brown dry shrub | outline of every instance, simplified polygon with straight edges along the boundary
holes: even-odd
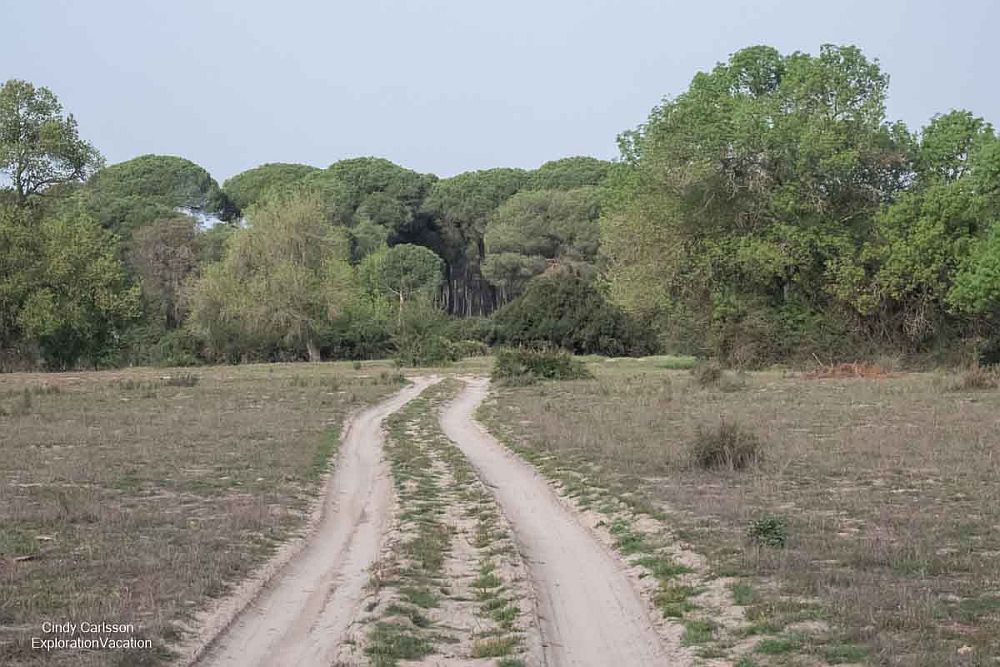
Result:
[[[708,428],[699,428],[691,448],[691,453],[694,463],[699,467],[705,469],[725,469],[733,471],[746,469],[761,462],[763,458],[763,444],[755,434],[745,429],[735,422],[722,418],[716,426]]]
[[[997,389],[1000,384],[1000,374],[996,367],[987,367],[976,365],[970,367],[966,370],[949,385],[949,389],[953,391],[977,391]]]
[[[852,378],[881,379],[890,377],[890,372],[878,364],[867,362],[852,362],[827,365],[823,365],[816,369],[807,373],[803,377],[807,379],[829,379]]]

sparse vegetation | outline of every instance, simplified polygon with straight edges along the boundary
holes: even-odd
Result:
[[[517,559],[515,546],[493,498],[458,449],[441,432],[437,422],[437,408],[455,393],[460,383],[448,379],[428,390],[386,421],[390,436],[386,446],[402,510],[398,520],[396,543],[372,570],[371,623],[362,649],[376,665],[393,666],[400,660],[434,656],[448,656],[460,659],[496,657],[516,659],[522,651],[524,612],[517,585],[498,565]],[[453,628],[451,619],[462,614],[476,617],[477,632],[471,633],[463,624]]]
[[[694,378],[658,368],[654,360],[611,363],[596,360],[589,365],[597,380],[501,388],[497,404],[484,408],[484,419],[527,458],[563,481],[566,492],[598,509],[607,503],[582,485],[608,489],[619,499],[674,528],[685,543],[706,556],[713,571],[728,578],[728,595],[745,609],[745,627],[735,635],[721,625],[699,651],[731,651],[769,639],[762,653],[728,654],[738,664],[761,666],[814,661],[918,667],[959,666],[1000,653],[1000,601],[990,583],[1000,577],[1000,539],[990,526],[1000,523],[1000,501],[994,481],[1000,471],[991,447],[1000,397],[997,391],[941,392],[941,380],[932,374],[904,373],[818,378],[780,372],[749,373],[742,393],[675,391]],[[719,423],[719,416],[766,442],[766,460],[749,474],[725,474],[691,465],[690,443],[701,426]],[[661,590],[660,606],[668,615],[698,621],[698,612],[684,611],[687,603],[702,603],[696,591],[684,591],[683,575]],[[747,537],[751,520],[756,522],[757,539]]]
[[[701,387],[713,387],[718,385],[722,380],[724,371],[721,365],[715,361],[708,360],[697,364],[691,370],[691,374],[697,384]]]
[[[109,619],[138,626],[140,638],[151,638],[156,650],[135,653],[95,652],[86,656],[67,650],[45,654],[45,665],[109,664],[116,659],[148,665],[168,661],[172,643],[185,637],[197,611],[248,574],[296,530],[339,441],[339,426],[349,411],[397,389],[342,365],[245,366],[200,369],[197,375],[146,369],[66,375],[0,375],[0,405],[11,413],[0,417],[0,621],[0,664],[38,664],[39,653],[30,648],[30,637],[45,619]]]
[[[977,365],[970,367],[961,373],[948,387],[953,391],[984,391],[997,389],[1000,385],[1000,371],[995,367],[985,367]]]

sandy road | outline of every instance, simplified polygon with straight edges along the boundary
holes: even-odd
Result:
[[[306,545],[265,589],[214,642],[198,664],[208,665],[327,666],[332,663],[338,646],[351,622],[358,617],[369,566],[375,561],[391,513],[392,483],[388,465],[382,455],[382,420],[420,394],[434,379],[421,378],[389,399],[360,413],[351,422],[339,452],[336,467],[326,491],[324,514],[314,534]]]
[[[484,481],[492,487],[524,553],[538,597],[542,640],[546,665],[553,667],[605,667],[618,665],[624,667],[653,667],[680,664],[661,642],[639,593],[633,588],[621,566],[558,498],[542,477],[530,466],[497,442],[473,417],[476,408],[486,395],[488,384],[484,379],[471,380],[466,388],[441,414],[441,426],[449,438],[463,451]]]

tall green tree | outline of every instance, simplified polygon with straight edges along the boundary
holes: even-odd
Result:
[[[364,157],[339,161],[322,170],[310,173],[302,181],[303,186],[319,193],[325,202],[332,221],[349,229],[360,228],[363,239],[359,246],[368,252],[375,248],[369,242],[374,227],[391,243],[404,242],[422,226],[420,206],[437,177],[415,172],[380,158]],[[356,259],[363,255],[355,249]]]
[[[24,203],[30,196],[41,194],[54,185],[84,180],[103,163],[101,156],[91,144],[79,137],[77,122],[72,114],[66,114],[56,96],[46,87],[37,87],[26,81],[12,79],[4,83],[0,90],[0,173],[9,178],[18,203]]]
[[[687,91],[655,108],[646,124],[620,138],[626,168],[612,174],[602,238],[613,296],[625,307],[658,320],[667,340],[686,347],[708,348],[736,362],[755,363],[800,344],[819,319],[832,332],[836,313],[830,302],[836,276],[827,269],[843,257],[855,254],[870,233],[872,216],[904,187],[909,172],[910,137],[903,127],[885,119],[886,76],[856,48],[825,45],[816,56],[798,52],[786,56],[767,46],[745,48],[711,71],[696,75]]]
[[[226,180],[221,188],[235,208],[242,211],[248,209],[271,193],[283,194],[298,186],[307,175],[319,171],[316,167],[301,164],[281,163],[267,163],[240,173]]]
[[[436,301],[443,279],[444,262],[431,249],[411,244],[401,244],[372,253],[362,261],[359,270],[367,291],[376,297],[386,298],[398,304],[397,314],[401,318],[404,305],[415,298],[420,298],[430,303]]]
[[[482,268],[485,277],[502,290],[504,301],[519,295],[529,280],[554,265],[588,276],[594,274],[599,244],[599,194],[594,186],[565,190],[540,190],[519,192],[502,204],[488,222],[484,237],[486,256]]]
[[[587,156],[575,156],[547,162],[531,173],[525,185],[525,189],[534,190],[570,190],[583,187],[601,185],[606,179],[612,166],[610,162]]]
[[[998,138],[988,123],[966,111],[956,111],[934,118],[921,133],[913,154],[914,176],[908,188],[874,217],[873,233],[855,262],[845,257],[833,265],[839,279],[835,292],[861,315],[886,343],[916,351],[954,338],[969,325],[954,313],[952,294],[960,270],[967,279],[975,275],[973,249],[980,245],[990,247],[986,240],[1000,216],[1000,210],[988,184],[990,147],[998,145]]]
[[[198,230],[194,220],[187,217],[156,220],[136,230],[129,241],[126,254],[129,263],[139,279],[147,317],[153,320],[163,331],[181,327],[185,313],[182,300],[182,291],[185,283],[198,267]]]
[[[297,193],[290,195],[274,195],[250,209],[247,216],[248,226],[230,238],[223,261],[207,268],[190,292],[191,322],[195,332],[206,340],[210,357],[238,357],[262,350],[287,350],[305,354],[312,362],[320,359],[322,341],[330,326],[356,295],[356,279],[349,263],[349,242],[343,230],[330,225],[326,218],[324,202],[314,194]]]
[[[19,302],[16,317],[17,326],[24,338],[37,344],[43,358],[50,367],[65,369],[84,359],[94,365],[112,360],[124,331],[140,314],[138,287],[130,285],[118,256],[116,239],[87,215],[80,212],[42,218],[31,227],[31,239],[20,238],[28,243],[34,262],[22,268]],[[16,258],[27,249],[21,245],[21,252],[13,252]]]
[[[381,158],[365,157],[339,161],[327,168],[309,173],[295,186],[316,194],[324,203],[326,214],[331,223],[346,228],[351,241],[352,259],[355,263],[386,244],[411,243],[433,246],[433,240],[429,241],[427,217],[420,212],[421,203],[436,179],[433,175],[417,173]]]
[[[105,227],[124,237],[128,237],[136,228],[158,219],[196,215],[212,216],[227,220],[235,216],[236,210],[210,174],[203,168],[184,158],[162,155],[144,155],[105,168],[96,173],[76,197]]]
[[[485,255],[484,235],[488,221],[501,204],[522,188],[529,176],[528,172],[518,169],[501,168],[466,173],[436,182],[423,204],[423,211],[430,216],[440,235],[440,249],[434,248],[446,260],[448,286],[446,306],[451,313],[464,316],[488,314],[499,304],[498,293],[482,274],[481,265]]]
[[[31,210],[11,204],[0,203],[0,369],[13,365],[27,355],[27,351],[19,349],[27,343],[24,339],[19,316],[26,300],[33,288],[33,281],[38,269],[40,239],[31,221]]]

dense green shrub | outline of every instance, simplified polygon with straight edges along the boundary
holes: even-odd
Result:
[[[429,366],[445,364],[460,359],[460,351],[446,335],[447,317],[442,311],[432,304],[421,300],[416,300],[405,305],[399,312],[392,338],[395,349],[396,362],[406,366]]]
[[[980,346],[978,353],[978,363],[982,366],[989,366],[1000,365],[1000,336],[996,336],[988,340]]]
[[[338,318],[333,321],[324,339],[322,348],[324,357],[332,359],[350,359],[354,360],[384,358],[392,355],[394,350],[392,339],[391,322],[387,314],[370,302],[360,299],[346,307]]]
[[[121,348],[108,363],[114,366],[190,366],[202,364],[206,361],[202,355],[202,342],[188,329],[165,330],[159,323],[143,323],[129,328],[121,339]]]
[[[773,516],[767,516],[749,521],[747,536],[755,545],[775,548],[784,548],[787,542],[787,523],[784,518]]]
[[[494,337],[494,322],[489,317],[453,317],[449,320],[446,330],[446,334],[449,339],[455,341],[479,341],[488,344]]]
[[[732,471],[745,469],[759,463],[763,457],[763,445],[757,436],[741,427],[737,423],[723,419],[716,426],[709,428],[699,428],[691,448],[692,459],[697,466],[704,469],[727,469]]]
[[[535,278],[528,286],[524,294],[500,310],[495,317],[495,341],[503,345],[518,346],[533,346],[548,345],[562,348],[577,354],[598,354],[606,356],[641,356],[655,351],[655,340],[651,332],[617,307],[608,302],[592,282],[566,273],[556,273]]]
[[[489,353],[489,347],[483,342],[476,340],[459,340],[452,342],[456,358],[487,356]]]
[[[564,350],[535,348],[509,348],[497,350],[492,378],[501,384],[514,385],[523,385],[532,384],[540,380],[559,380],[586,379],[592,376],[583,363]]]

